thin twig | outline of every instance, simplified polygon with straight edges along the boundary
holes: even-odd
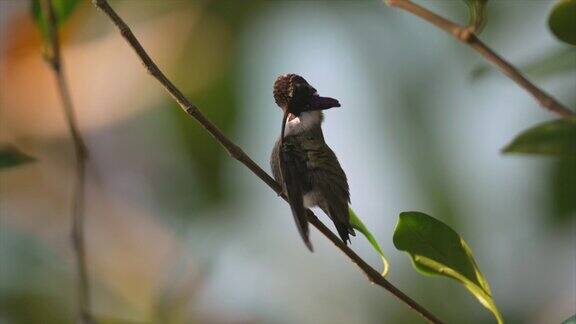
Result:
[[[574,112],[561,103],[553,97],[535,85],[530,81],[515,67],[495,52],[483,42],[478,37],[474,32],[473,28],[459,25],[409,0],[384,0],[387,5],[399,8],[413,14],[445,31],[461,42],[468,45],[480,54],[488,61],[492,63],[503,73],[531,94],[541,106],[563,117],[573,116]]]
[[[51,0],[41,0],[42,11],[45,16],[49,40],[46,56],[45,56],[54,73],[68,128],[70,132],[74,147],[76,173],[72,209],[72,215],[71,238],[74,251],[76,265],[78,274],[77,285],[78,302],[79,310],[78,319],[80,323],[93,323],[94,321],[90,311],[90,290],[89,279],[86,260],[85,237],[84,233],[85,191],[86,164],[88,156],[88,152],[84,141],[78,129],[75,113],[66,79],[64,75],[63,60],[62,62],[56,19],[54,9]]]
[[[224,147],[231,156],[247,167],[281,197],[286,199],[282,192],[281,186],[252,160],[248,155],[229,139],[213,124],[202,114],[200,110],[185,97],[162,72],[148,55],[130,29],[111,7],[106,0],[93,0],[94,5],[105,13],[114,23],[124,38],[136,53],[150,74],[159,81],[180,106],[182,110],[195,119]],[[316,227],[319,231],[331,241],[353,262],[363,271],[371,282],[386,289],[396,297],[432,323],[442,323],[436,316],[402,292],[388,281],[376,270],[369,265],[326,227],[311,211],[307,209],[307,215],[311,224]]]

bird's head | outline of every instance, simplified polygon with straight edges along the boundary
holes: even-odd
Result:
[[[303,77],[295,74],[286,74],[278,77],[274,84],[273,93],[276,104],[285,111],[287,111],[298,117],[302,112],[323,110],[335,107],[340,107],[338,100],[332,98],[319,96],[315,88],[310,85]]]

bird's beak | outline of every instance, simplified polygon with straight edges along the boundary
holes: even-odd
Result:
[[[311,111],[324,110],[336,107],[340,107],[341,106],[338,101],[338,100],[328,97],[324,97],[316,95],[313,95],[310,101],[310,103],[307,109],[305,110]]]

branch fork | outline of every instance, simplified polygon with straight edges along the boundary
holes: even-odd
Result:
[[[417,16],[443,30],[461,42],[471,47],[496,67],[519,86],[529,92],[542,107],[562,117],[569,117],[574,116],[574,112],[528,80],[517,68],[496,53],[492,49],[479,39],[475,32],[474,26],[462,26],[443,17],[409,0],[383,0],[388,6],[398,8]]]

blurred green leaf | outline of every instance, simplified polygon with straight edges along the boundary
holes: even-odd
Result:
[[[451,228],[437,219],[420,212],[404,212],[400,214],[393,238],[394,245],[399,250],[409,253],[412,259],[414,267],[421,273],[431,275],[442,275],[459,281],[479,300],[481,304],[492,312],[499,323],[503,323],[503,319],[493,300],[488,283],[480,271],[466,242]]]
[[[192,121],[179,110],[175,103],[170,103],[173,107],[169,110],[179,133],[185,145],[184,150],[190,161],[190,166],[202,190],[197,193],[198,199],[194,202],[194,206],[189,206],[186,215],[191,210],[216,206],[229,197],[230,192],[226,190],[227,180],[223,171],[228,157],[225,152],[202,127]],[[202,110],[224,133],[232,133],[236,125],[239,110],[237,98],[235,92],[234,71],[228,70],[224,76],[215,82],[201,93],[187,94]],[[185,199],[192,203],[189,198],[181,195],[171,195],[177,199]]]
[[[506,153],[522,153],[561,156],[576,156],[576,116],[569,118],[564,118],[540,124],[529,129],[523,132],[519,135],[509,144],[502,151]]]
[[[549,16],[548,23],[550,29],[555,36],[562,41],[572,45],[576,45],[576,0],[559,0],[552,9]]]
[[[203,2],[192,0],[192,5],[200,7],[202,17],[187,40],[175,72],[175,81],[184,93],[189,98],[201,109],[204,114],[226,134],[234,134],[242,112],[238,90],[242,85],[238,83],[240,73],[236,67],[242,65],[239,42],[245,25],[253,22],[252,18],[265,6],[266,1],[247,1],[228,0]],[[235,190],[229,190],[229,181],[225,173],[225,166],[230,160],[226,153],[205,130],[180,111],[174,102],[170,99],[170,113],[182,140],[198,189],[191,198],[177,193],[170,195],[175,200],[173,206],[179,205],[183,219],[191,219],[190,214],[198,210],[218,206],[235,194]],[[225,214],[233,217],[233,214]]]
[[[576,324],[576,314],[574,315],[573,315],[561,323],[564,324]]]
[[[54,11],[57,26],[60,26],[72,13],[77,6],[80,0],[51,0]],[[42,33],[43,37],[47,38],[48,36],[47,22],[45,18],[46,15],[43,15],[40,0],[31,0],[31,12],[33,19]]]
[[[72,323],[73,313],[73,288],[71,284],[72,273],[66,267],[67,262],[62,258],[61,254],[35,234],[31,233],[21,232],[10,226],[0,226],[0,258],[2,265],[0,269],[0,323],[44,323],[49,324]]]
[[[569,46],[558,48],[541,56],[530,62],[519,66],[520,70],[530,76],[536,78],[544,78],[566,73],[576,73],[576,49]],[[471,75],[474,81],[486,76],[491,72],[496,71],[493,67],[487,64],[483,64],[473,68]]]
[[[62,305],[63,301],[52,295],[43,292],[41,288],[37,287],[37,289],[31,289],[19,291],[7,291],[0,295],[0,312],[2,315],[2,323],[44,323],[49,324],[70,323],[71,315],[66,305]]]
[[[469,19],[468,26],[472,27],[476,34],[480,34],[486,22],[486,5],[489,0],[464,0],[469,10]]]
[[[12,167],[22,164],[34,161],[35,159],[23,153],[13,146],[8,144],[0,144],[0,169]]]
[[[576,187],[576,158],[560,158],[554,164],[549,177],[549,185],[550,201],[549,205],[551,208],[549,215],[554,223],[561,226],[565,224],[576,217]]]
[[[149,322],[142,321],[138,321],[126,319],[110,317],[96,316],[95,321],[96,323],[101,324],[148,324]]]
[[[383,266],[382,276],[386,276],[388,272],[389,268],[389,264],[380,246],[372,234],[363,223],[360,219],[351,208],[349,208],[350,222],[354,229],[356,229],[362,233],[380,256],[382,260]]]

